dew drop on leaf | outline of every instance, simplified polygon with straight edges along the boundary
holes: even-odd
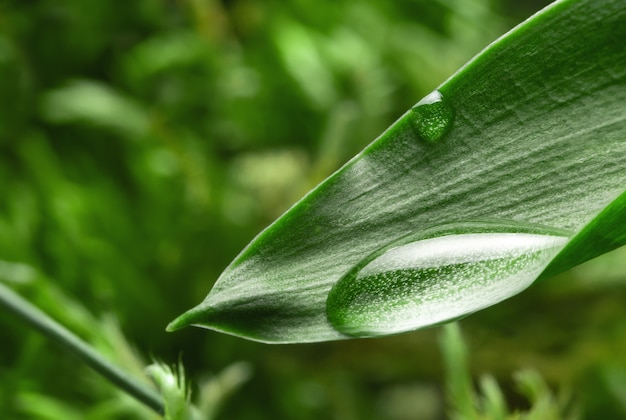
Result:
[[[421,138],[428,142],[435,142],[442,138],[451,128],[454,118],[454,109],[444,99],[439,91],[435,90],[429,94],[412,107],[410,114],[411,122],[417,133]]]
[[[351,336],[379,336],[409,331],[459,318],[502,301],[524,290],[535,280],[550,261],[567,242],[568,238],[559,234],[515,231],[511,232],[480,232],[456,233],[409,242],[405,239],[397,246],[391,245],[374,254],[355,267],[337,282],[328,295],[326,308],[328,320],[336,330]]]

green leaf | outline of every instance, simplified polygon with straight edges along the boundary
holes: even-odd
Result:
[[[475,301],[461,312],[431,313],[433,324],[463,316],[504,299],[530,284],[548,266],[545,276],[555,274],[626,243],[625,205],[626,161],[626,8],[622,1],[558,1],[496,41],[402,117],[366,149],[312,191],[262,233],[226,269],[204,301],[169,325],[169,330],[196,325],[259,341],[279,343],[324,341],[366,335],[372,326],[380,328],[375,335],[410,330],[426,324],[404,325],[399,330],[387,328],[402,320],[385,317],[397,309],[410,313],[411,304],[418,312],[423,302],[436,300],[440,307],[454,307],[468,296]],[[515,235],[518,244],[500,256],[487,235]],[[375,265],[400,264],[401,269],[373,273],[379,281],[368,282],[364,273]],[[518,270],[529,278],[502,296],[491,295],[516,279]],[[344,328],[338,319],[368,323]],[[397,247],[406,247],[412,253],[405,261]],[[389,276],[398,285],[390,288],[384,276]],[[330,291],[341,297],[330,300]]]
[[[107,85],[98,82],[87,80],[73,80],[64,86],[48,92],[42,97],[41,108],[42,117],[49,122],[60,124],[75,122],[80,122],[110,129],[130,137],[144,136],[149,127],[149,116],[146,110],[139,104]]]

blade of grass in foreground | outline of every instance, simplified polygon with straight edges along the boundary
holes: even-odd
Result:
[[[50,339],[78,357],[82,361],[113,384],[159,414],[163,414],[165,411],[162,399],[156,391],[132,377],[107,360],[93,348],[70,331],[65,328],[36,307],[27,301],[0,282],[0,305],[15,315],[18,319],[23,321]]]
[[[554,274],[625,243],[624,197],[626,170],[626,7],[622,1],[604,0],[558,1],[499,39],[404,115],[368,147],[311,192],[262,233],[227,267],[203,303],[172,322],[169,331],[193,324],[267,343],[311,342],[400,332],[452,320],[496,303],[524,289],[543,273]],[[594,235],[595,228],[612,234]]]

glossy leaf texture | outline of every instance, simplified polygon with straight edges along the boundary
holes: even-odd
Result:
[[[468,285],[496,281],[506,282],[518,271],[528,277],[511,291],[445,316],[432,316],[432,324],[456,318],[503,300],[527,286],[536,278],[555,274],[626,243],[625,203],[626,163],[626,6],[623,1],[582,0],[556,2],[496,41],[407,113],[362,152],[308,194],[252,241],[222,274],[205,300],[170,324],[169,330],[195,325],[263,342],[284,343],[335,340],[357,335],[386,335],[430,325],[410,322],[394,329],[393,318],[384,316],[397,310],[405,311],[396,322],[412,317],[410,305],[428,296],[427,279],[448,283],[444,304],[457,305]],[[392,287],[385,281],[371,283],[345,279],[385,252],[392,252],[382,260],[398,262],[409,273],[394,279],[403,286]],[[484,247],[484,252],[454,251],[463,257],[450,256],[446,250],[429,257],[420,254],[434,244],[453,243],[462,248]],[[487,235],[492,234],[499,245],[506,246],[508,235],[522,235],[519,245],[498,256]],[[404,263],[394,247],[439,237],[443,243],[412,246]],[[367,328],[343,306],[355,303],[358,313],[378,314]],[[543,240],[516,225],[561,232]],[[338,299],[329,299],[329,292],[343,280],[347,285]],[[404,290],[400,299],[384,300],[399,290]],[[466,241],[468,225],[474,242]],[[350,321],[344,329],[341,318]]]

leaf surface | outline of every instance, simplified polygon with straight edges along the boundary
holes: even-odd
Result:
[[[626,243],[625,203],[626,161],[626,7],[622,1],[588,0],[555,2],[489,46],[420,103],[421,107],[410,110],[369,146],[312,191],[252,241],[226,269],[204,301],[169,325],[170,330],[196,325],[259,341],[279,343],[310,342],[348,338],[329,323],[326,306],[328,294],[337,282],[369,256],[408,235],[437,230],[439,226],[485,220],[543,227],[568,233],[569,240],[558,253],[546,254],[544,277],[555,274]]]

